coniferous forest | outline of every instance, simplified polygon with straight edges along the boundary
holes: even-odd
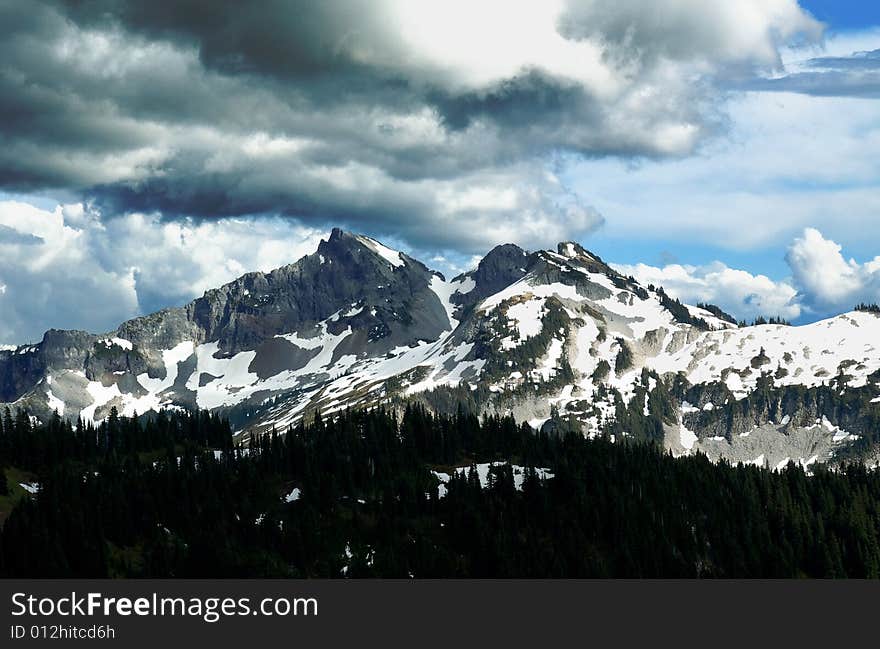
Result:
[[[703,456],[673,458],[651,443],[590,440],[574,433],[540,434],[510,418],[435,415],[415,404],[402,410],[349,411],[255,439],[247,448],[235,447],[229,421],[207,413],[167,412],[134,418],[112,416],[97,427],[58,418],[37,426],[25,412],[7,413],[0,420],[0,517],[0,575],[11,577],[685,577],[880,577],[880,475],[855,464],[836,472],[818,466],[811,477],[794,464],[777,473],[752,466],[713,465]],[[481,477],[477,463],[496,463]]]

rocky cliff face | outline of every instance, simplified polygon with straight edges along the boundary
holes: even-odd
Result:
[[[477,268],[456,278],[457,281],[461,281],[467,290],[459,291],[453,295],[453,303],[467,309],[489,296],[518,281],[526,275],[533,265],[537,257],[512,244],[505,244],[494,247],[479,263]]]
[[[481,412],[511,412],[538,428],[661,440],[677,454],[702,450],[714,457],[769,463],[786,458],[823,461],[852,453],[872,454],[880,401],[877,396],[880,320],[874,313],[853,313],[803,327],[773,325],[739,328],[718,313],[678,303],[657,287],[642,287],[575,243],[563,242],[554,250],[530,253],[510,244],[492,249],[473,271],[448,280],[419,262],[369,238],[335,230],[315,253],[269,273],[250,273],[183,306],[136,319],[105,335],[51,330],[39,344],[0,353],[0,400],[44,418],[54,411],[71,418],[103,419],[113,407],[126,414],[168,407],[201,407],[226,412],[241,431],[282,428],[318,409],[328,413],[349,406],[420,399],[437,408],[453,408],[463,402]]]
[[[430,286],[440,277],[415,260],[389,249],[375,241],[336,229],[315,253],[269,273],[251,273],[206,294],[184,307],[163,310],[122,324],[116,331],[101,336],[80,332],[49,331],[39,344],[0,353],[0,401],[25,407],[42,417],[57,408],[72,418],[81,415],[100,418],[113,406],[128,412],[167,405],[197,406],[199,391],[214,381],[227,378],[229,366],[243,375],[267,379],[284,372],[295,373],[320,354],[319,348],[328,339],[346,338],[327,362],[336,362],[346,351],[363,356],[382,356],[395,347],[415,344],[421,340],[435,340],[451,327],[447,310]],[[55,392],[60,389],[71,398],[60,400]],[[88,405],[112,397],[91,410]],[[299,345],[289,338],[303,336]],[[243,364],[242,354],[253,357]],[[201,357],[205,371],[198,371]]]
[[[334,229],[328,241],[322,241],[316,253],[305,257],[294,264],[265,273],[250,273],[220,288],[210,290],[186,307],[164,311],[125,323],[116,331],[116,336],[144,348],[168,349],[182,341],[217,342],[221,353],[230,356],[253,349],[274,336],[289,333],[326,320],[339,311],[351,311],[358,305],[371,305],[370,311],[357,322],[405,339],[411,336],[435,337],[449,325],[443,308],[429,287],[434,274],[418,261],[389,250],[377,242]]]

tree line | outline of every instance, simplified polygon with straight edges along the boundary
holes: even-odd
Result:
[[[236,446],[227,420],[205,412],[169,412],[129,418],[114,415],[98,426],[54,420],[37,425],[24,413],[7,413],[0,422],[0,465],[38,475],[39,492],[18,501],[0,532],[0,575],[9,577],[880,577],[880,476],[855,463],[836,472],[815,466],[812,477],[793,464],[780,472],[708,461],[704,456],[673,458],[653,442],[592,439],[571,431],[538,433],[506,416],[478,417],[464,410],[441,416],[418,404],[399,409],[351,410],[252,437],[249,447]],[[495,462],[482,483],[476,464]]]

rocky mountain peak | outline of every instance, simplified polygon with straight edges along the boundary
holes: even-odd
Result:
[[[362,269],[372,266],[379,268],[389,273],[393,273],[397,269],[405,266],[408,258],[398,251],[390,248],[378,241],[365,235],[351,233],[334,227],[329,238],[320,242],[316,255],[324,263],[328,262],[346,265],[352,268],[358,267]]]
[[[578,243],[571,241],[566,241],[564,242],[560,242],[557,246],[557,253],[567,258],[585,257],[590,259],[594,259],[596,258]]]
[[[871,405],[880,402],[873,384],[880,384],[880,361],[875,344],[880,327],[880,316],[861,312],[802,327],[734,327],[716,311],[685,305],[616,272],[598,256],[571,241],[533,254],[511,243],[494,247],[474,269],[448,281],[416,260],[369,237],[335,228],[314,253],[273,271],[249,273],[185,305],[137,318],[106,335],[52,330],[37,344],[0,352],[0,400],[45,419],[56,409],[64,417],[100,420],[115,406],[123,415],[171,406],[207,408],[229,414],[240,430],[282,428],[314,412],[412,398],[454,407],[463,394],[481,412],[509,413],[540,428],[557,411],[592,435],[618,427],[620,435],[637,434],[631,420],[617,421],[621,404],[645,418],[670,385],[682,386],[674,400],[662,406],[666,440],[677,453],[697,448],[713,454],[716,447],[750,461],[760,456],[771,462],[802,452],[789,444],[789,431],[766,430],[773,449],[756,448],[750,426],[765,426],[767,419],[823,439],[825,457],[864,433],[862,424],[809,408],[741,422],[732,434],[715,414],[770,386],[821,390],[830,379],[844,381]],[[854,437],[841,431],[845,424],[855,431]]]
[[[460,304],[466,305],[473,304],[495,293],[505,287],[523,278],[533,266],[536,257],[514,244],[503,244],[495,247],[486,254],[475,269],[456,278],[456,280],[470,279],[474,284],[473,288],[467,293],[458,297]]]

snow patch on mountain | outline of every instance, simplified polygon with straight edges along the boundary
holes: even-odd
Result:
[[[542,319],[544,312],[545,299],[529,299],[509,306],[507,310],[507,314],[509,321],[517,330],[519,334],[519,340],[522,341],[540,334],[543,328]]]
[[[864,386],[870,374],[880,369],[879,339],[880,319],[873,314],[853,312],[815,323],[801,326],[768,325],[708,332],[678,349],[667,348],[645,364],[661,374],[669,372],[684,372],[691,383],[725,382],[739,399],[753,390],[762,371],[774,373],[776,385],[793,385],[818,386],[842,373],[852,376],[849,383],[853,387]]]
[[[498,461],[487,463],[479,463],[472,466],[457,467],[453,470],[460,477],[467,477],[474,468],[482,489],[486,489],[490,484],[490,474],[492,469],[508,465],[507,462]],[[520,492],[523,488],[525,478],[526,468],[512,463],[511,468],[513,474],[514,488]],[[432,471],[432,474],[439,480],[438,494],[441,499],[447,495],[447,485],[452,476],[444,472]],[[535,468],[535,473],[539,479],[546,480],[554,478],[555,474],[547,468]]]
[[[186,387],[197,393],[197,403],[199,407],[209,409],[227,405],[242,398],[237,394],[244,388],[252,385],[260,378],[248,369],[256,356],[256,351],[242,352],[229,358],[218,358],[219,346],[217,342],[197,346],[195,350],[196,360],[196,369],[187,380]],[[203,386],[201,377],[206,375],[211,378]]]
[[[448,320],[450,324],[448,330],[451,331],[457,327],[459,323],[455,316],[457,306],[452,301],[452,296],[458,293],[467,292],[462,290],[465,283],[463,279],[448,281],[444,280],[439,274],[433,274],[429,287],[439,299],[447,315]],[[471,285],[473,285],[473,281],[469,279]]]
[[[58,413],[59,416],[63,417],[65,412],[66,404],[64,401],[55,396],[50,387],[46,392],[47,402],[48,408],[53,411]]]
[[[365,246],[381,257],[393,267],[399,267],[404,265],[404,261],[401,257],[401,253],[391,249],[379,242],[369,237],[358,235],[356,239]]]
[[[178,374],[178,365],[189,358],[194,352],[195,346],[192,341],[184,341],[170,349],[162,351],[162,356],[165,367],[165,376],[162,378],[151,378],[148,373],[140,374],[137,379],[141,386],[151,394],[159,394],[166,389],[174,385]]]

